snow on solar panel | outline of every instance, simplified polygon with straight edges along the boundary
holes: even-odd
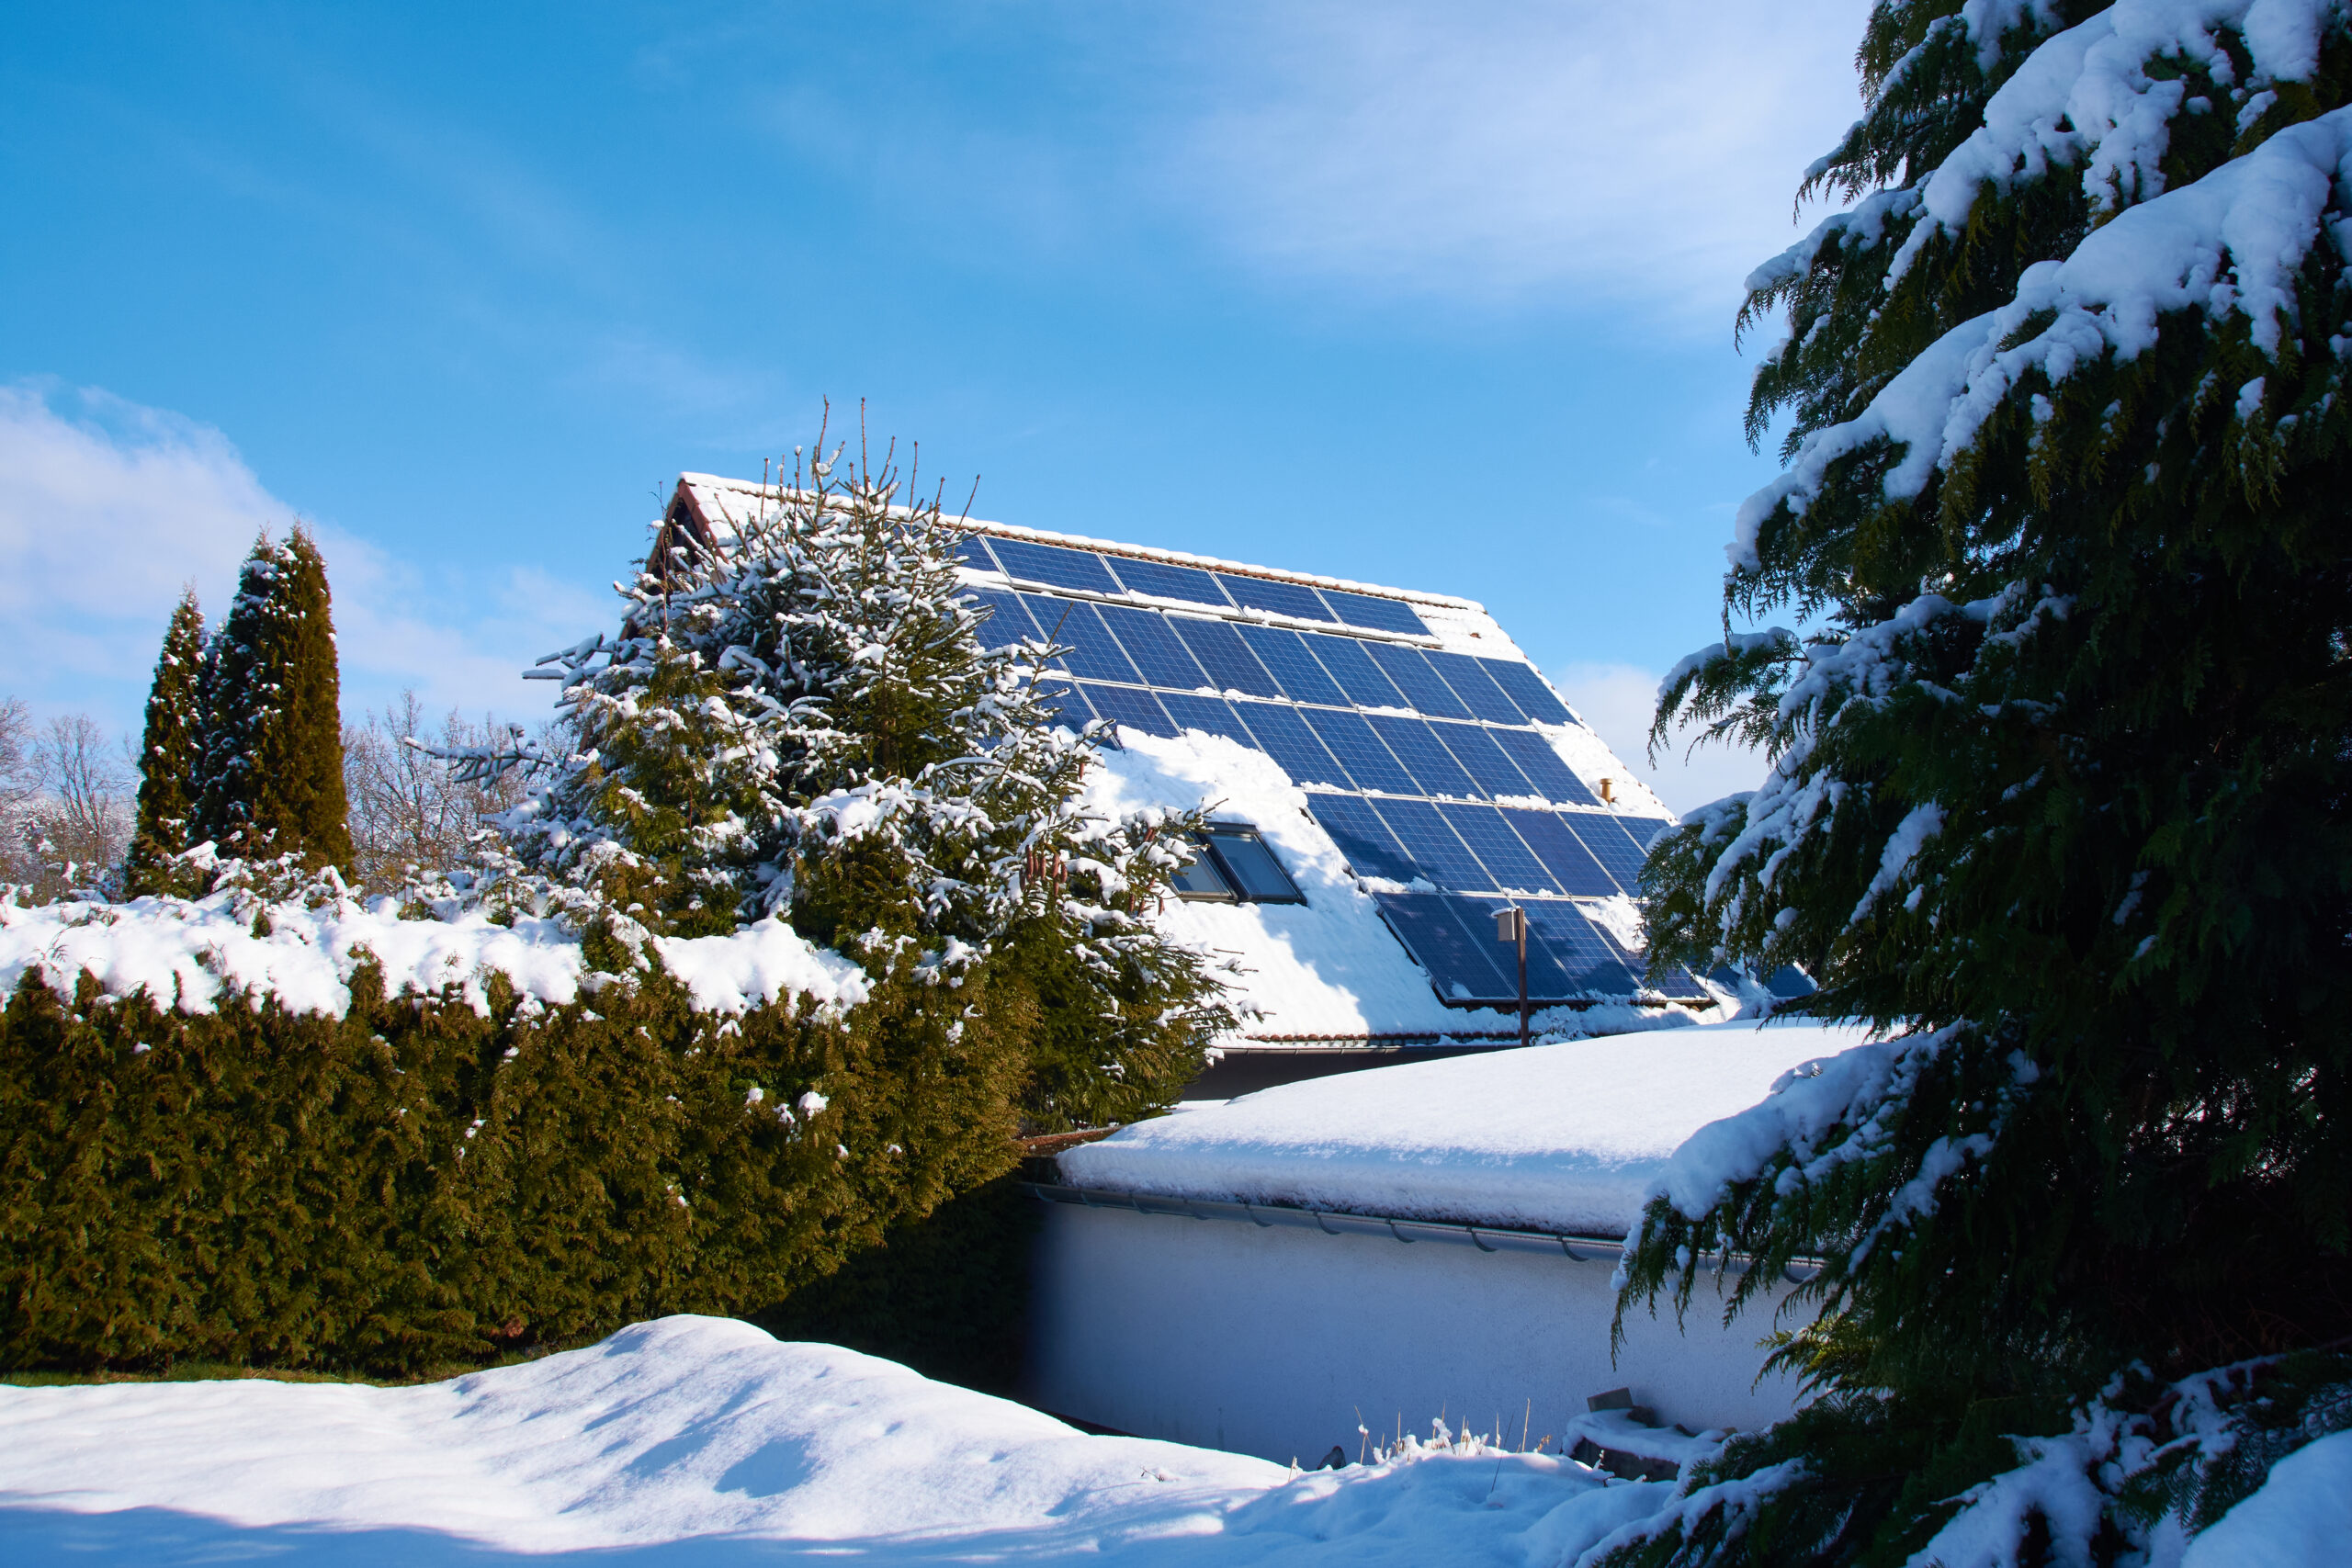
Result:
[[[1477,718],[1498,724],[1520,725],[1528,721],[1517,704],[1495,682],[1476,659],[1458,653],[1431,649],[1423,652],[1449,686]]]
[[[1262,749],[1300,785],[1318,784],[1343,789],[1352,787],[1347,773],[1307,728],[1297,708],[1272,704],[1242,702],[1232,705]]]
[[[1137,683],[1141,678],[1090,604],[1081,601],[1023,595],[1024,602],[1043,634],[1057,646],[1069,649],[1058,661],[1080,678]]]
[[[1229,621],[1169,616],[1169,624],[1204,669],[1215,688],[1273,699],[1282,695],[1279,688],[1241,639]]]
[[[1480,792],[1494,797],[1523,797],[1538,794],[1507,753],[1494,741],[1489,732],[1478,726],[1447,721],[1431,721],[1429,726],[1479,786]]]
[[[1507,979],[1493,958],[1463,925],[1448,899],[1435,895],[1383,893],[1375,896],[1383,913],[1412,955],[1429,973],[1441,996],[1455,999],[1491,999],[1517,994],[1516,977]]]
[[[1367,715],[1372,728],[1410,772],[1420,786],[1415,793],[1475,798],[1483,795],[1471,777],[1431,732],[1430,725],[1423,720],[1385,714]]]
[[[1572,988],[1622,994],[1633,988],[1637,975],[1623,960],[1621,951],[1573,904],[1558,901],[1541,901],[1526,904],[1532,937],[1541,941],[1561,965]]]
[[[1357,788],[1408,795],[1421,793],[1415,779],[1381,741],[1361,716],[1350,711],[1306,708],[1301,714],[1312,729],[1348,771]]]
[[[1259,743],[1224,699],[1184,693],[1163,692],[1157,694],[1164,709],[1182,728],[1224,736],[1251,749],[1260,750]]]
[[[1125,589],[1137,593],[1226,608],[1229,602],[1212,573],[1201,569],[1149,560],[1114,557],[1107,558],[1111,569]]]
[[[1406,705],[1426,716],[1466,719],[1473,716],[1426,660],[1419,649],[1402,645],[1372,641],[1364,645],[1370,655],[1407,699]]]
[[[1368,803],[1359,796],[1317,793],[1306,796],[1310,813],[1333,839],[1354,874],[1409,883],[1417,874],[1410,860]]]
[[[1009,591],[966,588],[964,596],[976,602],[976,609],[986,614],[978,633],[984,647],[990,648],[1004,647],[1036,636],[1034,626],[1016,595]]]
[[[1497,887],[1499,884],[1478,862],[1438,813],[1434,804],[1426,800],[1381,798],[1371,803],[1422,874],[1440,887],[1451,891],[1473,891]]]
[[[1120,605],[1105,604],[1095,608],[1148,684],[1155,687],[1191,692],[1211,683],[1197,661],[1170,629],[1170,622],[1158,613]]]
[[[1559,804],[1599,806],[1599,802],[1541,734],[1532,730],[1498,729],[1487,733],[1510,756],[1544,799]]]
[[[1373,662],[1362,640],[1311,633],[1302,635],[1302,640],[1355,705],[1367,707],[1410,706],[1404,697]]]
[[[1542,894],[1558,891],[1554,880],[1494,807],[1441,802],[1436,809],[1487,869],[1493,880],[1489,885],[1505,891]]]
[[[1266,579],[1216,573],[1218,583],[1237,604],[1303,620],[1337,623],[1338,619],[1310,586]]]
[[[1177,733],[1177,726],[1171,722],[1152,693],[1135,688],[1080,682],[1080,686],[1098,716],[1157,736],[1172,737]]]
[[[1611,897],[1622,891],[1601,864],[1555,813],[1506,807],[1502,815],[1546,868],[1563,891],[1572,896]]]
[[[1243,623],[1236,626],[1241,637],[1293,701],[1339,706],[1349,705],[1349,699],[1308,649],[1303,637],[1290,629]]]
[[[1480,657],[1478,662],[1531,718],[1541,723],[1569,724],[1574,717],[1532,666],[1519,661]]]
[[[1121,591],[1100,558],[1089,552],[998,536],[989,545],[1009,575],[1023,581],[1112,595]]]
[[[1419,636],[1429,635],[1427,626],[1408,605],[1397,601],[1325,588],[1321,592],[1322,597],[1346,624],[1369,629]]]

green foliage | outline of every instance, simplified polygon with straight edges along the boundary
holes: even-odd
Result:
[[[263,536],[246,560],[231,610],[209,646],[202,678],[203,746],[198,768],[194,840],[211,840],[222,853],[258,859],[293,853],[310,867],[348,864],[351,855],[342,750],[338,670],[325,566],[309,532],[298,525],[283,546]]]
[[[1864,200],[1754,279],[1745,321],[1785,308],[1792,337],[1757,374],[1749,434],[1788,412],[1794,473],[1752,505],[1724,596],[1726,639],[1674,672],[1654,736],[1684,723],[1768,747],[1777,761],[1765,788],[1696,813],[1656,853],[1644,877],[1653,954],[1664,960],[1804,964],[1825,986],[1807,1010],[1912,1031],[1874,1087],[1729,1184],[1701,1215],[1654,1203],[1631,1258],[1629,1300],[1691,1297],[1677,1258],[1712,1249],[1826,1261],[1803,1300],[1822,1315],[1780,1348],[1831,1395],[1802,1424],[1725,1455],[1726,1472],[1803,1455],[1809,1472],[1744,1523],[1693,1529],[1662,1560],[1902,1561],[1965,1486],[2015,1462],[1985,1429],[2051,1433],[2119,1367],[2141,1362],[2160,1381],[2352,1335],[2352,558],[2341,500],[2352,488],[2343,338],[2352,333],[2344,254],[2315,231],[2278,308],[2244,308],[2226,291],[2160,312],[2145,347],[2079,333],[2057,353],[2060,310],[2013,308],[1960,434],[1924,474],[1905,436],[1840,432],[1934,343],[2019,296],[2032,264],[2066,255],[2120,211],[2196,181],[2352,96],[2352,35],[2333,17],[2313,74],[2258,104],[2247,41],[2231,20],[2213,28],[2221,62],[2188,48],[2143,63],[2180,94],[2154,176],[2064,149],[1979,193],[1958,230],[1928,218],[1919,187],[2044,31],[2030,18],[1998,39],[1966,33],[1956,5],[1878,6],[1862,53],[1869,110],[1812,179]],[[2117,1503],[2085,1551],[2121,1551],[2132,1526]],[[1782,609],[1808,629],[1732,624]]]
[[[589,1000],[553,1010],[523,1003],[496,985],[486,1018],[454,998],[390,998],[363,968],[344,1019],[233,1004],[197,1016],[103,995],[85,978],[70,1004],[28,976],[0,1013],[0,1366],[153,1367],[190,1359],[395,1374],[588,1337],[662,1312],[751,1313],[773,1305],[956,1190],[981,1186],[1013,1164],[1011,1099],[1018,1082],[894,1027],[893,999],[843,1021],[779,1004],[734,1018],[693,1012],[681,987],[657,970],[608,978]]]
[[[205,655],[203,619],[192,589],[183,595],[167,626],[147,705],[140,759],[141,777],[133,834],[126,867],[125,893],[130,897],[161,892],[189,892],[166,870],[172,859],[190,848],[187,827],[196,805],[195,784],[203,741],[200,682]]]

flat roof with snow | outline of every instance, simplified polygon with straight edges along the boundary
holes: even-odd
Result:
[[[1213,840],[1166,919],[1182,933],[1238,959],[1254,1016],[1238,1046],[1503,1038],[1518,997],[1516,952],[1497,941],[1494,912],[1512,904],[1529,910],[1528,989],[1537,1008],[1713,1001],[1704,985],[1679,969],[1645,981],[1632,897],[1645,846],[1672,816],[1567,706],[1483,606],[1467,600],[976,521],[961,554],[992,641],[1044,638],[1062,647],[1064,715],[1112,722],[1119,745],[1091,785],[1106,810],[1148,804],[1214,807],[1218,819],[1256,829]],[[689,473],[681,478],[669,516],[718,540],[780,497],[775,487]]]

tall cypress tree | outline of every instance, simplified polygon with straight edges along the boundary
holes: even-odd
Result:
[[[146,709],[140,763],[141,773],[134,830],[126,867],[125,890],[128,896],[181,890],[166,871],[170,859],[188,848],[190,821],[196,804],[196,779],[203,748],[203,712],[200,688],[205,655],[203,618],[192,586],[175,609],[166,630]]]
[[[341,736],[338,670],[325,566],[309,532],[298,525],[285,545],[260,538],[243,567],[238,593],[209,650],[204,674],[205,751],[199,766],[197,839],[209,839],[228,852],[252,858],[297,854],[306,865],[346,864],[351,854]]]
[[[2216,1397],[2177,1382],[2232,1363],[2237,1420],[2267,1420],[2244,1382],[2352,1336],[2352,541],[2344,518],[2352,485],[2352,197],[2339,175],[2352,142],[2352,28],[2342,7],[2137,0],[2103,8],[1882,0],[1863,49],[1867,113],[1815,178],[1861,199],[1751,278],[1748,319],[1786,309],[1791,334],[1758,372],[1749,433],[1792,412],[1788,472],[1743,507],[1730,550],[1724,643],[1688,659],[1664,692],[1657,735],[1691,720],[1765,745],[1776,761],[1763,788],[1705,809],[1658,849],[1645,879],[1655,955],[1805,964],[1826,983],[1813,1008],[1896,1032],[1877,1068],[1793,1089],[1769,1111],[1780,1136],[1647,1213],[1628,1258],[1632,1293],[1690,1298],[1694,1253],[1824,1260],[1805,1296],[1819,1314],[1782,1351],[1828,1395],[1779,1436],[1736,1450],[1719,1472],[1773,1478],[1630,1556],[1639,1561],[2109,1561],[2147,1547],[2147,1521],[2178,1498],[2133,1467],[2194,1461],[2195,1486],[2222,1472],[2198,1423]],[[2100,1506],[2059,1517],[2020,1491],[1989,1493],[1971,1551],[1932,1539],[1977,1483],[2024,1461],[2009,1433],[2041,1433]],[[2348,1413],[2303,1415],[2283,1393],[2275,1455]],[[2106,1426],[2075,1424],[2069,1407],[2095,1399]]]

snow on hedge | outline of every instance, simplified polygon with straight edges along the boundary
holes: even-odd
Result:
[[[1375,1465],[1296,1475],[1285,1465],[1172,1443],[1088,1435],[1020,1404],[926,1380],[901,1366],[831,1346],[784,1343],[737,1321],[673,1316],[631,1327],[592,1348],[426,1386],[394,1389],[249,1381],[0,1389],[0,1530],[11,1561],[476,1561],[488,1552],[548,1554],[691,1547],[695,1562],[773,1562],[795,1548],[864,1562],[1065,1562],[1169,1564],[1566,1564],[1667,1500],[1668,1485],[1616,1483],[1574,1461],[1463,1446]]]
[[[380,964],[386,993],[435,994],[449,987],[478,1013],[488,1012],[490,976],[502,974],[520,995],[551,1006],[576,1000],[590,972],[577,935],[557,920],[525,917],[502,926],[475,912],[442,919],[402,919],[390,899],[260,902],[233,888],[197,900],[147,897],[125,904],[62,903],[25,909],[0,901],[0,995],[11,993],[28,971],[65,995],[85,971],[110,995],[127,997],[143,989],[160,1005],[210,1012],[225,998],[273,998],[287,1010],[340,1016],[350,1007],[348,982],[364,962]],[[780,921],[765,919],[725,936],[650,940],[663,966],[688,987],[696,1010],[737,1013],[789,997],[806,997],[820,1007],[846,1008],[865,998],[866,982],[857,964],[807,942]]]
[[[1732,1023],[1599,1038],[1376,1069],[1272,1088],[1209,1108],[1137,1124],[1058,1156],[1065,1181],[1102,1189],[1230,1201],[1277,1202],[1395,1216],[1455,1220],[1593,1235],[1623,1236],[1637,1224],[1645,1201],[1702,1130],[1758,1106],[1826,1058],[1840,1059],[1865,1038],[1860,1027],[1792,1021]]]

